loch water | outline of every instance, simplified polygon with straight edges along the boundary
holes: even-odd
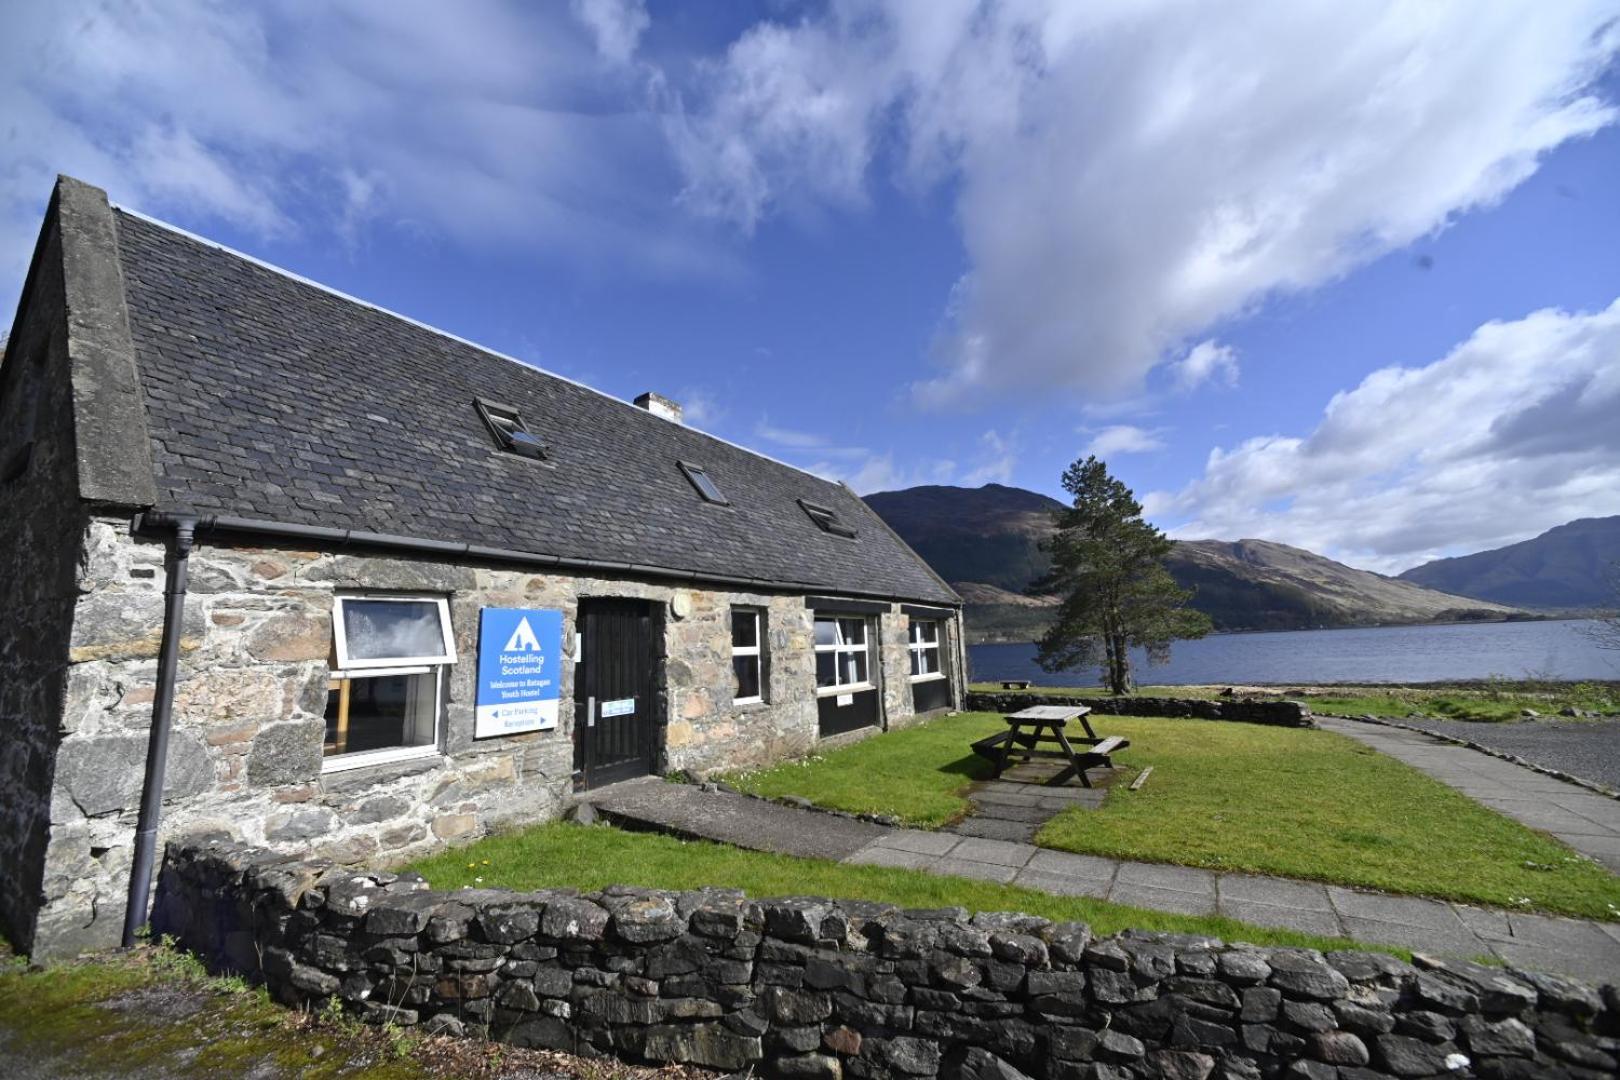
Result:
[[[1200,640],[1177,642],[1167,665],[1148,665],[1145,654],[1134,657],[1137,680],[1145,685],[1316,683],[1415,683],[1454,680],[1542,677],[1563,680],[1620,679],[1620,652],[1598,648],[1584,632],[1594,624],[1583,620],[1546,621],[1217,634]],[[1096,685],[1094,670],[1051,675],[1035,664],[1035,645],[1027,643],[970,645],[969,660],[973,680],[1029,679],[1038,685]]]

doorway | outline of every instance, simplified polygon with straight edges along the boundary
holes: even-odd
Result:
[[[659,729],[658,698],[654,681],[657,666],[652,605],[647,601],[591,598],[580,600],[577,624],[579,647],[574,669],[575,734],[575,767],[583,787],[589,789],[654,773]]]

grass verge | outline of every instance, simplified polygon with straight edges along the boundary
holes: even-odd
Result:
[[[1133,745],[1114,759],[1123,769],[1154,765],[1155,772],[1140,792],[1116,786],[1101,810],[1069,810],[1043,828],[1037,842],[1048,847],[1120,858],[1262,873],[1520,909],[1532,909],[1600,919],[1620,919],[1620,878],[1556,841],[1480,804],[1400,762],[1332,732],[1222,722],[1105,716],[1094,721],[1101,734],[1127,736]],[[809,761],[731,779],[740,786],[763,794],[800,796],[834,809],[893,813],[916,826],[935,826],[966,810],[965,786],[988,771],[968,749],[969,742],[1004,728],[999,715],[965,714],[875,737]]]
[[[1129,928],[1202,934],[1266,945],[1295,945],[1323,949],[1370,947],[1349,941],[1257,927],[1226,918],[1173,915],[1085,898],[1068,898],[1023,888],[885,867],[857,866],[743,850],[704,841],[684,841],[661,835],[555,823],[495,836],[411,864],[436,888],[495,887],[522,890],[556,887],[596,890],[616,883],[685,891],[717,886],[738,888],[757,898],[809,895],[888,902],[909,908],[965,907],[971,911],[1019,911],[1052,919],[1085,921],[1100,935]]]
[[[540,1076],[603,1080],[691,1080],[706,1073],[682,1067],[647,1068],[464,1039],[421,1037],[397,1027],[369,1027],[332,1009],[317,1013],[280,1007],[239,979],[209,977],[195,957],[166,947],[151,946],[32,969],[0,947],[0,1076],[41,1080],[62,1077],[132,1080],[210,1080],[221,1077],[250,1077],[256,1080],[515,1080]]]

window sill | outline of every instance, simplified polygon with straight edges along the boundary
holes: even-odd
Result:
[[[768,703],[762,697],[751,697],[747,698],[734,698],[731,705],[736,709],[749,710],[764,706]]]
[[[944,680],[947,676],[941,672],[917,676],[910,676],[909,678],[912,683],[919,683]]]
[[[423,746],[334,756],[322,759],[322,775],[345,772],[369,767],[416,761],[443,756],[437,746]]]
[[[818,698],[863,692],[876,689],[875,684],[868,682],[864,683],[822,688],[817,689],[816,694]]]

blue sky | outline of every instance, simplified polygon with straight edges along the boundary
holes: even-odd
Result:
[[[1174,535],[1276,538],[1382,571],[1516,540],[1575,517],[1620,513],[1620,4],[1322,4],[1068,3],[1049,1],[686,5],[599,0],[552,4],[218,5],[150,2],[7,5],[0,27],[0,293],[15,298],[53,174],[64,171],[106,187],[114,199],[304,275],[627,398],[652,389],[683,401],[697,426],[869,491],[921,483],[1010,483],[1052,493],[1067,461],[1096,449]]]

